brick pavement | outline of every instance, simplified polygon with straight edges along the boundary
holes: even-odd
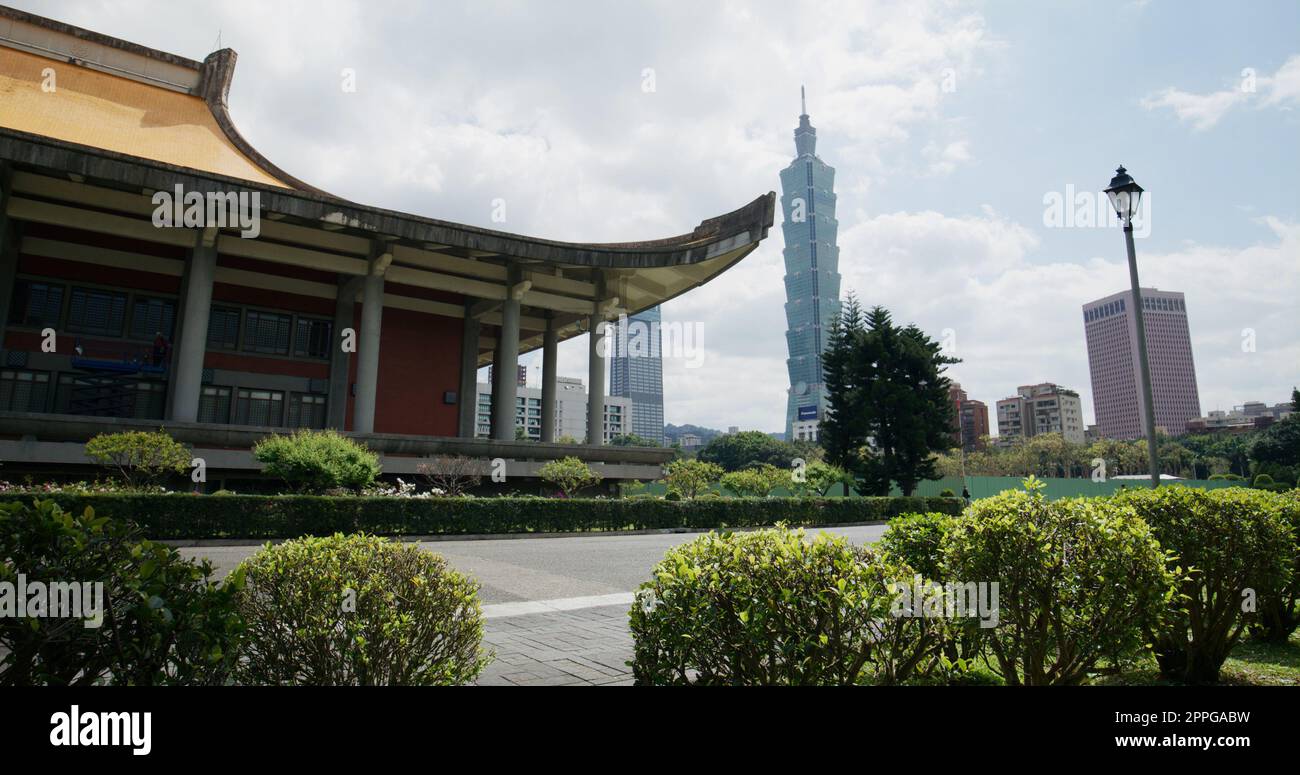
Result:
[[[525,686],[576,685],[632,685],[631,669],[625,664],[632,659],[632,640],[627,623],[628,605],[612,605],[572,610],[489,617],[485,625],[484,647],[496,651],[496,658],[483,672],[476,683],[483,686],[504,685]]]

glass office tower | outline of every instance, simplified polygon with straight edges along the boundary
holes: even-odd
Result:
[[[631,316],[627,320],[628,332],[620,331],[617,323],[612,328],[610,395],[630,399],[632,406],[631,433],[660,445],[664,443],[663,388],[662,370],[661,313],[658,306]]]
[[[835,215],[834,170],[815,154],[816,130],[810,123],[805,104],[795,133],[796,157],[781,173],[784,247],[789,388],[785,431],[787,439],[793,438],[793,425],[819,422],[824,415],[826,400],[821,359],[830,326],[840,313],[837,232],[838,225]]]

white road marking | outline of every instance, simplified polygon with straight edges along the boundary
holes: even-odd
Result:
[[[602,595],[574,597],[539,601],[523,601],[492,604],[482,606],[483,615],[489,619],[543,613],[550,613],[616,605],[630,605],[634,599],[634,593],[629,592]]]

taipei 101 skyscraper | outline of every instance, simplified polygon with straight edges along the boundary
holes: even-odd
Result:
[[[824,416],[826,399],[822,370],[822,356],[831,324],[840,314],[840,275],[838,271],[837,221],[835,215],[834,170],[815,154],[816,132],[810,121],[801,87],[802,113],[794,135],[797,156],[781,173],[785,275],[789,389],[785,432],[787,439],[816,439],[818,424]]]

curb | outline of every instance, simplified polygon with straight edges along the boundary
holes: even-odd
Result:
[[[687,534],[701,534],[724,529],[734,532],[747,532],[773,527],[769,526],[721,528],[670,528],[631,530],[480,534],[444,534],[388,536],[393,539],[404,542],[426,542],[431,543],[465,541],[500,540],[553,539],[563,538]],[[267,544],[277,544],[291,539],[283,538],[246,539],[231,538],[227,539],[160,539],[156,542],[176,548],[261,546]],[[802,526],[807,530],[819,530],[829,528],[878,526],[888,524],[888,520],[872,520],[874,521]]]

